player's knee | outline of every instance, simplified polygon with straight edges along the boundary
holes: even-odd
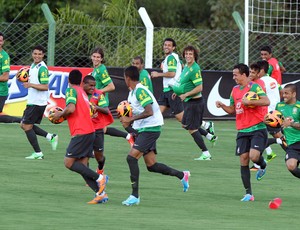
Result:
[[[126,158],[128,165],[136,164],[138,160],[130,155],[127,155],[127,158]]]
[[[156,172],[157,170],[157,164],[156,163],[150,166],[147,166],[147,170],[150,172]]]
[[[287,161],[286,164],[288,170],[292,172],[294,170],[297,168],[297,164],[291,161]]]

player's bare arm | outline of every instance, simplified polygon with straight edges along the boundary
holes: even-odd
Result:
[[[151,77],[153,78],[162,77],[171,78],[175,77],[176,73],[177,72],[167,72],[165,73],[154,71],[152,72],[151,73]]]
[[[7,82],[9,79],[9,72],[5,72],[1,75],[0,76],[0,82]]]
[[[235,109],[234,106],[227,106],[223,103],[220,101],[216,101],[216,107],[218,108],[222,108],[225,112],[229,114],[233,114],[235,113]]]

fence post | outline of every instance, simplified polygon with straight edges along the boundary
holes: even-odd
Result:
[[[50,66],[54,66],[55,48],[55,37],[56,23],[48,6],[46,3],[41,4],[41,8],[49,25],[48,32],[48,38],[47,61],[47,65]]]
[[[239,59],[239,63],[244,63],[245,59],[244,47],[245,45],[245,36],[244,29],[245,31],[244,24],[243,20],[240,15],[237,11],[234,11],[232,14],[233,17],[240,31],[240,44]]]
[[[140,7],[138,11],[141,18],[146,28],[146,45],[145,64],[145,68],[152,68],[153,62],[153,41],[154,27],[152,22],[145,8],[144,7]]]

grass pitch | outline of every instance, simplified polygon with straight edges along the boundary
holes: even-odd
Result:
[[[291,175],[287,170],[284,163],[284,154],[280,147],[276,145],[271,146],[278,156],[268,166],[267,173],[261,181],[255,181],[255,173],[251,171],[253,192],[255,197],[255,202],[240,202],[244,192],[240,176],[239,158],[234,155],[236,131],[234,121],[215,121],[215,128],[219,139],[213,149],[208,141],[206,142],[213,157],[213,161],[194,161],[194,157],[199,157],[200,153],[188,132],[182,129],[177,121],[170,119],[165,120],[165,124],[160,138],[158,142],[158,161],[178,169],[191,171],[190,188],[188,192],[183,193],[180,181],[176,178],[148,172],[141,158],[140,163],[140,190],[141,202],[139,206],[127,207],[121,205],[122,201],[128,197],[131,191],[128,168],[126,158],[130,146],[125,139],[105,136],[106,172],[110,178],[107,188],[109,199],[107,204],[91,205],[86,204],[94,195],[79,175],[66,169],[63,163],[64,153],[70,138],[67,123],[53,125],[45,118],[40,126],[49,132],[53,132],[59,134],[59,145],[57,151],[52,151],[50,144],[46,139],[39,137],[39,142],[45,156],[44,160],[28,160],[24,158],[32,153],[32,149],[18,124],[0,124],[0,141],[1,145],[0,164],[0,225],[0,229],[11,230],[21,230],[100,229],[236,229],[296,229],[299,224],[298,218],[300,181]],[[283,201],[281,207],[275,211],[268,208],[269,200],[279,196]],[[122,129],[116,119],[113,126]],[[95,160],[91,159],[91,167],[96,168]]]

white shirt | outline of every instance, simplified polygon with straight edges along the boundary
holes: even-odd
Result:
[[[273,78],[269,76],[264,76],[260,78],[260,79],[264,81],[266,89],[266,93],[270,101],[270,105],[268,107],[268,112],[275,110],[276,105],[279,101],[280,103],[280,95],[278,87],[278,82]]]

